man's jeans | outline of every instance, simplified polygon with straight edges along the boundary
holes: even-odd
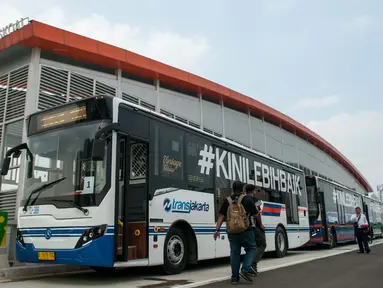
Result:
[[[230,244],[230,260],[232,272],[232,279],[239,279],[241,249],[243,247],[247,253],[244,255],[242,268],[244,272],[251,272],[251,265],[256,253],[256,245],[253,230],[249,230],[241,233],[228,233],[228,237]]]

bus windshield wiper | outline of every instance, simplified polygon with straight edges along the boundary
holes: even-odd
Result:
[[[50,201],[57,202],[68,203],[72,205],[74,207],[78,209],[83,212],[85,216],[89,215],[89,210],[85,208],[84,208],[75,202],[70,200],[53,199]]]
[[[33,190],[30,194],[23,208],[23,211],[26,213],[29,202],[31,199],[32,195],[39,193],[33,200],[31,203],[32,206],[36,201],[37,199],[40,195],[42,191],[53,186],[66,179],[66,177],[64,177],[57,180],[44,184],[41,186]]]

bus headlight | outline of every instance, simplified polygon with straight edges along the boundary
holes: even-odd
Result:
[[[25,246],[25,244],[23,236],[20,230],[18,228],[17,230],[17,241],[23,246]]]
[[[312,229],[311,231],[311,235],[312,237],[319,233],[320,233],[321,229],[319,228],[315,228],[317,229]]]
[[[76,245],[75,248],[80,248],[94,240],[101,237],[106,233],[108,225],[104,224],[104,225],[97,226],[87,229],[82,235]]]

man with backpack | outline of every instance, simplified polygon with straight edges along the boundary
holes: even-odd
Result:
[[[243,190],[244,184],[239,181],[235,181],[232,186],[234,193],[225,199],[219,211],[219,216],[217,221],[216,230],[214,234],[215,241],[220,235],[219,231],[223,222],[226,221],[226,228],[228,237],[230,244],[230,261],[232,272],[231,283],[236,285],[239,281],[239,276],[249,283],[253,283],[251,277],[256,275],[252,271],[251,267],[256,251],[256,246],[253,232],[250,223],[250,217],[255,216],[258,212],[252,198],[243,194]],[[243,259],[242,271],[240,273],[240,264],[241,250],[242,246],[245,250],[246,254]]]

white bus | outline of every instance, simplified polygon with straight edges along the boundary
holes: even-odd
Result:
[[[262,218],[267,232],[267,251],[275,251],[278,257],[283,257],[289,249],[300,247],[309,241],[309,223],[305,179],[302,171],[228,140],[214,136],[199,129],[169,118],[155,112],[114,97],[104,96],[95,96],[30,115],[26,120],[27,142],[8,151],[3,162],[2,175],[6,175],[12,157],[19,157],[22,150],[26,150],[24,175],[21,187],[20,207],[18,211],[17,260],[23,262],[68,264],[90,266],[99,271],[120,267],[162,265],[167,274],[181,273],[187,264],[202,260],[230,256],[230,250],[224,225],[221,229],[221,238],[214,241],[213,237],[218,211],[225,197],[230,195],[232,183],[236,180],[254,184],[259,188],[257,196],[262,202]]]

